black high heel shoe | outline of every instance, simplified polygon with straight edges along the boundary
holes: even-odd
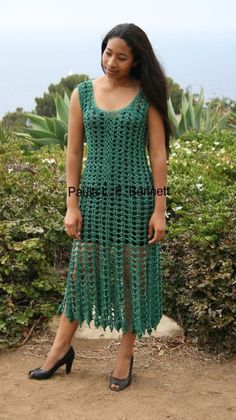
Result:
[[[128,377],[124,379],[116,378],[111,375],[110,378],[110,384],[109,386],[112,391],[118,391],[122,390],[128,386],[129,386],[131,382],[131,378],[133,363],[133,354],[130,360],[130,365]],[[111,385],[113,384],[117,385],[120,387],[118,388],[112,388]]]
[[[59,360],[56,362],[52,368],[48,370],[44,370],[39,367],[29,371],[28,374],[28,378],[33,379],[49,379],[58,368],[65,364],[66,364],[66,373],[68,374],[71,370],[72,365],[75,355],[73,347],[71,346],[67,353]]]

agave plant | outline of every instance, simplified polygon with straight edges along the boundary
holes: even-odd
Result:
[[[209,132],[216,128],[222,128],[226,126],[229,119],[231,115],[231,111],[227,112],[224,116],[219,116],[220,106],[219,104],[214,112],[212,108],[213,103],[210,102],[208,106],[204,108],[204,94],[203,89],[201,86],[200,94],[195,104],[193,104],[193,96],[190,91],[188,100],[183,92],[182,95],[180,110],[180,115],[176,115],[173,107],[172,102],[170,96],[168,99],[168,115],[171,122],[174,128],[174,136],[179,137],[185,132],[191,129],[194,129],[198,131],[202,130]]]
[[[203,130],[209,132],[216,128],[222,128],[226,126],[235,129],[235,125],[231,124],[226,125],[232,114],[232,111],[227,112],[224,116],[219,116],[220,108],[219,104],[215,110],[213,110],[213,101],[206,107],[204,104],[204,97],[203,88],[201,88],[200,94],[195,104],[194,104],[192,93],[189,93],[189,99],[182,93],[180,112],[180,115],[176,115],[170,97],[168,99],[168,114],[171,122],[174,128],[174,136],[179,137],[185,132],[194,129],[198,131]],[[22,137],[31,143],[40,147],[41,146],[53,144],[58,144],[63,149],[67,146],[68,128],[68,120],[69,104],[70,100],[66,92],[64,94],[64,100],[57,92],[55,96],[56,117],[49,118],[40,116],[30,113],[25,114],[30,120],[33,126],[29,128],[25,128],[26,132],[21,133],[13,132],[17,137]]]
[[[28,127],[25,128],[26,132],[18,133],[20,132],[12,132],[17,136],[25,139],[31,143],[36,145],[40,147],[46,145],[54,144],[58,144],[63,150],[67,144],[68,120],[68,116],[69,104],[70,100],[66,92],[64,94],[64,100],[57,92],[55,96],[56,113],[56,117],[48,118],[50,117],[44,117],[30,113],[24,113],[28,117],[32,124],[32,127],[28,128]]]

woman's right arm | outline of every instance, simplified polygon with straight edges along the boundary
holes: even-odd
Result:
[[[68,134],[67,150],[66,159],[66,172],[67,194],[67,207],[78,207],[78,198],[76,192],[69,195],[69,187],[73,187],[77,190],[79,187],[82,167],[83,155],[83,145],[84,141],[83,136],[83,118],[81,106],[80,101],[78,95],[78,89],[76,88],[72,91],[69,109]]]
[[[72,91],[69,108],[68,129],[68,136],[66,156],[66,175],[67,197],[67,212],[64,220],[66,229],[69,236],[77,239],[82,226],[82,216],[78,207],[77,189],[79,188],[80,182],[83,158],[84,141],[83,134],[83,117],[82,110],[78,93],[78,89],[77,87]],[[75,192],[69,194],[69,188]]]

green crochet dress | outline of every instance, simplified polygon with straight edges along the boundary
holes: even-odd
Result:
[[[147,331],[149,335],[160,321],[163,311],[161,261],[161,246],[160,242],[148,246],[148,223],[154,209],[155,197],[153,193],[152,174],[148,163],[146,151],[148,103],[141,89],[127,106],[114,111],[107,111],[97,107],[94,97],[93,80],[88,80],[78,84],[78,92],[83,114],[84,134],[88,148],[88,154],[85,167],[81,175],[80,189],[78,203],[83,219],[80,239],[73,239],[64,298],[57,311],[58,314],[64,313],[70,321],[78,320],[80,327],[84,320],[89,325],[92,319],[96,328],[100,326],[105,330],[109,326],[111,330],[115,329],[124,333],[129,330],[140,338]]]

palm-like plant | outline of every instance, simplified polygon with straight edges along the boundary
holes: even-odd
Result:
[[[168,114],[174,129],[173,131],[174,137],[180,137],[183,133],[193,129],[199,131],[201,130],[209,132],[216,128],[221,128],[226,127],[235,129],[235,125],[227,123],[232,114],[232,110],[223,115],[219,115],[220,109],[220,105],[217,106],[215,110],[213,110],[213,100],[208,106],[204,105],[204,97],[203,88],[201,88],[200,94],[197,100],[194,100],[192,93],[189,93],[189,99],[182,93],[180,112],[180,115],[176,115],[170,97],[168,99]],[[66,92],[64,94],[64,100],[57,92],[55,95],[56,117],[44,117],[29,113],[24,114],[30,119],[33,126],[29,128],[25,128],[26,132],[21,133],[15,132],[13,133],[18,137],[22,137],[31,143],[40,147],[45,145],[58,144],[63,149],[67,146],[68,128],[68,122],[69,104],[70,100]]]
[[[40,147],[41,146],[53,144],[59,144],[63,150],[67,144],[68,120],[68,112],[70,99],[65,91],[64,96],[64,100],[57,92],[55,95],[56,117],[44,117],[30,113],[25,114],[30,120],[33,126],[29,128],[27,127],[24,129],[27,131],[22,133],[16,132],[13,133],[18,137],[24,138],[31,143],[36,145]]]
[[[193,93],[189,92],[189,99],[182,93],[180,112],[180,115],[176,115],[173,107],[172,102],[170,96],[168,99],[168,112],[169,118],[174,128],[174,136],[179,137],[185,132],[191,129],[194,129],[198,131],[202,130],[209,132],[216,128],[222,128],[226,126],[232,112],[228,111],[227,113],[222,116],[219,115],[220,110],[220,106],[219,104],[215,110],[212,109],[214,104],[210,102],[208,106],[204,108],[204,94],[203,89],[201,86],[200,94],[194,105]],[[232,125],[229,127],[233,128]]]

